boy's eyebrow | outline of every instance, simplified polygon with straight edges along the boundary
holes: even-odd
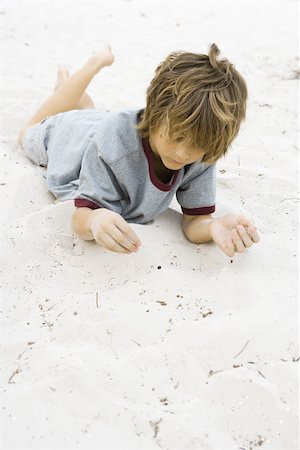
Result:
[[[185,143],[187,144],[190,149],[195,149],[195,148],[200,151],[203,151],[203,149],[197,147],[197,145],[195,142],[195,138],[193,137],[191,138],[189,134],[182,132],[184,133],[180,133],[180,131],[177,131],[177,132],[173,134],[171,133],[168,134],[168,138],[173,141],[180,139],[181,140]]]

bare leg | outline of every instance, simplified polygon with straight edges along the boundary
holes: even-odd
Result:
[[[95,75],[103,68],[112,64],[114,59],[109,45],[104,45],[100,52],[93,56],[77,71],[54,91],[52,95],[47,99],[30,119],[21,129],[19,135],[19,143],[22,145],[23,136],[27,128],[32,126],[40,122],[48,116],[78,108],[79,103],[87,87]]]
[[[78,104],[76,109],[95,109],[95,105],[92,99],[87,92],[84,92]],[[55,86],[54,91],[56,90],[69,79],[70,76],[67,68],[63,66],[62,66],[58,69],[57,76],[57,81]]]

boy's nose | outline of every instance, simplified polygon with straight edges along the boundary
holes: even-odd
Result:
[[[174,155],[174,160],[179,161],[177,162],[183,163],[187,161],[189,157],[187,152],[186,151],[182,149],[183,150],[177,150],[175,156]]]

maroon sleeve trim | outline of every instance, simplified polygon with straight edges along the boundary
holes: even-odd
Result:
[[[86,199],[82,199],[78,198],[79,199],[75,199],[74,202],[75,206],[79,208],[82,207],[86,207],[94,210],[95,209],[101,208],[101,206],[100,206],[95,203],[91,201]]]
[[[199,208],[194,208],[190,209],[181,207],[183,213],[189,215],[204,215],[212,213],[215,211],[215,205],[213,205],[211,206]]]

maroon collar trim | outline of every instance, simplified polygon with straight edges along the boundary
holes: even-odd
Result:
[[[150,178],[153,185],[159,189],[163,191],[170,191],[175,184],[180,170],[173,171],[173,175],[169,183],[164,183],[156,176],[154,168],[154,162],[153,157],[152,150],[149,143],[149,139],[147,138],[142,138],[142,143],[145,155],[146,155],[148,161],[149,171]]]

